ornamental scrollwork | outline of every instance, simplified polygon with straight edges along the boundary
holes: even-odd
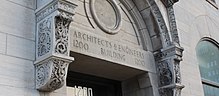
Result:
[[[39,22],[38,29],[38,47],[37,45],[38,49],[38,57],[39,57],[46,54],[47,53],[51,50],[51,38],[52,32],[51,34],[52,28],[52,23],[51,25],[52,21],[52,18],[51,17],[44,20],[40,23]]]
[[[53,90],[56,89],[60,88],[64,83],[66,78],[67,73],[68,63],[62,60],[59,60],[55,59],[51,62],[53,62],[53,66],[52,70],[51,81],[48,87],[48,88]]]
[[[66,76],[69,62],[63,61],[65,60],[60,60],[52,58],[53,59],[49,59],[49,60],[42,63],[37,64],[36,67],[36,81],[37,81],[36,85],[39,90],[50,91],[57,89],[63,86],[65,83]]]
[[[69,27],[73,17],[74,13],[74,9],[77,5],[73,4],[71,1],[63,0],[51,0],[51,2],[45,5],[43,5],[36,10],[37,35],[36,52],[37,52],[36,61],[34,62],[35,66],[36,85],[36,89],[40,91],[45,91],[50,92],[60,88],[64,85],[66,81],[66,77],[68,66],[74,59],[74,58],[69,56],[69,51],[70,53],[69,46]]]
[[[45,63],[38,65],[35,66],[36,70],[36,85],[39,86],[43,86],[47,80],[47,77],[49,77],[49,72],[48,72],[50,69],[49,63],[51,62],[45,62]]]
[[[173,93],[173,89],[169,88],[162,88],[159,90],[160,96],[174,96]]]
[[[55,17],[55,53],[61,54],[68,55],[68,49],[67,49],[69,44],[69,40],[68,42],[69,36],[68,38],[69,31],[68,33],[69,29],[69,26],[71,22],[69,19],[66,19],[59,16]]]
[[[170,69],[169,65],[167,61],[163,61],[163,62],[158,63],[157,70],[158,68],[160,82],[160,86],[164,86],[172,83],[172,77],[173,79],[172,74],[172,73]]]

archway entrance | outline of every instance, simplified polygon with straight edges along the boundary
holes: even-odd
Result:
[[[111,1],[107,0],[103,2],[104,1],[98,0],[88,0],[88,2],[79,2],[82,6],[78,6],[82,9],[87,9],[83,11],[80,10],[75,16],[75,20],[69,29],[70,29],[70,51],[71,51],[70,55],[76,59],[69,66],[67,80],[68,96],[144,96],[146,95],[153,96],[155,92],[152,91],[156,89],[157,85],[151,81],[156,81],[156,76],[154,56],[153,55],[151,42],[147,27],[138,9],[127,6],[132,3],[135,7],[135,2],[128,0],[115,0]],[[149,7],[142,8],[149,13],[151,13]],[[159,40],[156,40],[156,46],[160,45]],[[147,14],[148,18],[153,15]],[[146,0],[141,2],[147,4]],[[101,9],[106,9],[111,9],[107,11]],[[94,95],[99,93],[103,95]],[[108,92],[109,90],[109,94],[103,94]],[[86,13],[83,17],[84,12]],[[107,17],[112,15],[112,17]]]
[[[69,86],[69,89],[73,91],[72,93],[68,94],[68,96],[101,96],[122,96],[121,86],[121,82],[119,81],[103,78],[90,75],[79,73],[74,72],[70,71],[67,80],[67,86]]]
[[[148,73],[145,71],[133,68],[118,64],[92,57],[78,53],[72,52],[70,53],[75,57],[75,61],[70,64],[69,67],[67,79],[68,96],[122,96],[123,91],[127,91],[126,85],[125,87],[123,83],[132,78],[135,78],[141,74]],[[138,84],[138,82],[134,81],[132,81],[134,85],[134,83]],[[132,87],[134,88],[135,87],[131,85],[128,87]]]

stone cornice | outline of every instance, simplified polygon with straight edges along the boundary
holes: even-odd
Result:
[[[78,6],[70,2],[63,0],[56,0],[52,2],[51,2],[47,5],[40,8],[35,11],[36,15],[36,21],[38,22],[47,16],[56,11],[65,12],[66,14],[73,15],[75,14],[75,8]]]

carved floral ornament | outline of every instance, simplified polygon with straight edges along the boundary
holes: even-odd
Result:
[[[62,87],[65,83],[65,78],[66,80],[68,66],[70,62],[73,62],[70,60],[66,60],[56,57],[52,57],[44,61],[40,62],[36,65],[35,64],[36,72],[36,87],[38,90],[45,91],[52,91]]]
[[[35,69],[36,75],[36,88],[41,91],[52,91],[62,87],[65,84],[68,66],[74,59],[73,57],[69,57],[69,27],[73,17],[74,13],[74,9],[76,5],[70,2],[68,2],[64,0],[54,0],[49,3],[49,4],[44,6],[42,9],[38,9],[36,12],[37,24],[37,33],[36,42],[37,40],[36,47],[37,45],[36,54]]]

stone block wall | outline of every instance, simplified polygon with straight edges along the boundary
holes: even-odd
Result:
[[[204,96],[201,80],[199,68],[196,56],[196,52],[195,50],[196,46],[200,40],[200,39],[204,37],[208,37],[213,39],[219,42],[219,34],[218,32],[219,28],[218,23],[219,25],[219,17],[218,19],[219,14],[219,10],[213,6],[205,0],[180,0],[179,2],[174,5],[175,12],[177,25],[180,39],[181,46],[184,48],[183,59],[181,63],[182,84],[186,85],[185,86],[185,87],[182,91],[182,96]],[[215,1],[218,2],[218,0]]]
[[[158,85],[157,82],[157,78],[156,74],[152,73],[146,73],[139,75],[135,77],[129,79],[122,82],[122,88],[123,96],[159,96],[157,90]]]
[[[40,95],[36,89],[35,91],[34,73],[34,69],[33,62],[35,59],[35,12],[34,14],[35,6],[35,0],[1,0],[0,7],[0,63],[0,89],[1,91],[0,96],[35,96]]]

